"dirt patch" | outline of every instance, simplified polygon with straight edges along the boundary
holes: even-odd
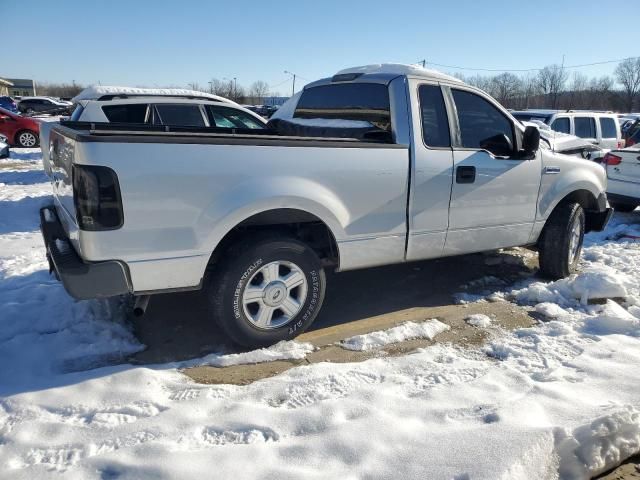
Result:
[[[527,309],[519,307],[507,302],[462,304],[437,307],[416,308],[365,319],[355,322],[328,327],[303,334],[296,340],[310,343],[319,348],[303,360],[297,361],[279,361],[227,367],[219,367],[203,366],[186,369],[182,372],[198,383],[213,384],[234,384],[243,385],[276,375],[296,366],[324,362],[334,362],[339,363],[363,361],[378,356],[398,356],[407,354],[417,349],[433,345],[436,341],[468,346],[483,344],[491,334],[491,329],[480,329],[466,323],[465,318],[472,314],[484,314],[492,317],[494,325],[510,330],[534,325],[535,321]],[[392,327],[408,321],[421,322],[435,317],[452,328],[438,335],[434,341],[426,339],[415,339],[389,345],[383,348],[366,351],[354,351],[343,348],[336,343],[346,338]]]
[[[640,480],[640,455],[633,456],[615,469],[596,478],[599,480]]]

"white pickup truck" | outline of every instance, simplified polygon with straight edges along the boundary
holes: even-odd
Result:
[[[556,279],[576,270],[585,231],[603,229],[612,212],[606,197],[606,174],[600,165],[539,148],[539,130],[532,126],[524,127],[490,96],[447,75],[410,66],[378,65],[350,69],[310,84],[280,109],[269,130],[255,131],[236,129],[66,122],[54,127],[49,135],[45,167],[52,179],[55,203],[41,210],[41,226],[51,266],[71,295],[78,299],[133,294],[137,311],[143,312],[152,294],[205,288],[213,317],[234,341],[247,347],[263,346],[294,337],[308,328],[320,310],[325,293],[325,267],[340,271],[525,245],[539,249],[541,274]]]

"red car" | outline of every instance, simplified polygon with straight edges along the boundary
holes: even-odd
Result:
[[[27,148],[37,147],[39,143],[39,137],[40,125],[38,121],[28,117],[24,117],[18,114],[9,111],[0,107],[0,134],[6,136],[10,145]]]

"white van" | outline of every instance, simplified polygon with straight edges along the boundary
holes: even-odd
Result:
[[[591,141],[603,149],[610,149],[623,148],[624,144],[617,115],[613,113],[606,113],[572,110],[533,110],[528,110],[511,112],[514,117],[521,121],[540,121],[550,126],[552,130],[563,133],[571,134]]]

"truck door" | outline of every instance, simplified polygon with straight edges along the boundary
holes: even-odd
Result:
[[[534,223],[541,176],[541,161],[539,152],[533,160],[517,159],[516,126],[513,119],[493,101],[471,89],[451,87],[449,97],[449,111],[455,122],[455,131],[453,136],[453,151],[454,167],[449,214],[449,224],[444,250],[444,254],[459,254],[527,244]]]
[[[408,261],[437,257],[442,255],[448,225],[453,165],[453,155],[449,122],[442,87],[435,83],[427,83],[411,80],[409,85],[413,137],[411,161],[410,194],[408,206],[408,218],[409,228],[406,257]]]

